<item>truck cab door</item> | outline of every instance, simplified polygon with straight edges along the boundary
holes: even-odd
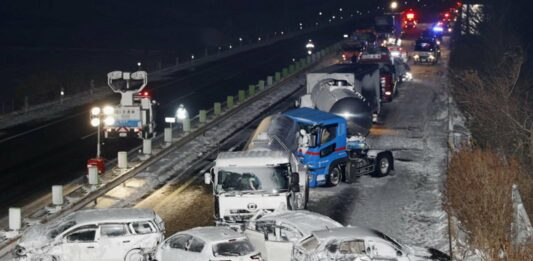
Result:
[[[336,141],[338,125],[336,124],[332,124],[334,125],[329,125],[323,126],[320,130],[319,143],[321,147],[320,152],[320,156],[321,158],[326,157],[330,155],[336,151],[337,147]]]

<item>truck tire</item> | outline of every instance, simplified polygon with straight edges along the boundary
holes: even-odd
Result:
[[[392,161],[392,157],[388,154],[378,154],[377,159],[376,157],[374,176],[377,177],[383,177],[388,175],[392,167],[393,162]]]
[[[125,258],[125,261],[144,261],[145,259],[145,257],[142,250],[138,249],[133,249],[128,252]]]
[[[340,166],[336,165],[332,167],[331,166],[329,172],[326,177],[326,185],[329,186],[337,186],[340,182],[342,178],[342,172],[339,167]]]

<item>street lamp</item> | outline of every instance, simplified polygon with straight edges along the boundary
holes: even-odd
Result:
[[[97,127],[97,152],[96,157],[97,159],[101,158],[101,128],[102,122],[106,126],[114,125],[115,121],[114,114],[114,108],[108,105],[102,108],[98,107],[93,107],[91,110],[90,123],[93,127]]]
[[[392,10],[396,10],[398,7],[398,2],[394,1],[392,3],[391,1],[390,8]]]

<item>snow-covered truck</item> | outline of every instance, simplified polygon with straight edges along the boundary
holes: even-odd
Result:
[[[215,210],[215,221],[217,225],[226,225],[241,231],[245,222],[260,212],[284,209],[294,210],[306,208],[307,201],[309,193],[308,186],[307,170],[299,161],[294,153],[297,149],[298,135],[299,126],[285,115],[278,114],[264,118],[242,151],[226,152],[219,153],[215,162],[215,166],[205,176],[205,184],[212,184]]]

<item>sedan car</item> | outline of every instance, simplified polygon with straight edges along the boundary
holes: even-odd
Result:
[[[435,249],[425,248],[410,247],[403,245],[390,237],[376,230],[359,227],[344,227],[340,228],[335,228],[319,231],[315,231],[309,236],[295,244],[293,255],[293,260],[298,261],[362,260],[360,261],[383,260],[410,261],[426,261],[430,260],[439,261],[446,261],[451,260],[449,256]]]
[[[161,261],[179,261],[183,260],[192,261],[218,260],[231,261],[242,261],[249,260],[262,261],[261,254],[256,250],[245,236],[227,227],[200,227],[176,233],[167,239],[158,247],[156,255],[156,260]]]
[[[424,63],[437,64],[440,57],[440,48],[436,43],[435,41],[425,40],[417,40],[415,46],[415,48],[413,54],[413,59],[415,64],[420,63]]]
[[[288,261],[292,260],[293,244],[306,237],[311,235],[312,231],[325,229],[342,227],[341,224],[325,216],[315,213],[303,210],[297,210],[293,211],[285,211],[272,213],[250,220],[247,227],[244,232],[256,249],[260,251],[265,260],[274,261]]]

